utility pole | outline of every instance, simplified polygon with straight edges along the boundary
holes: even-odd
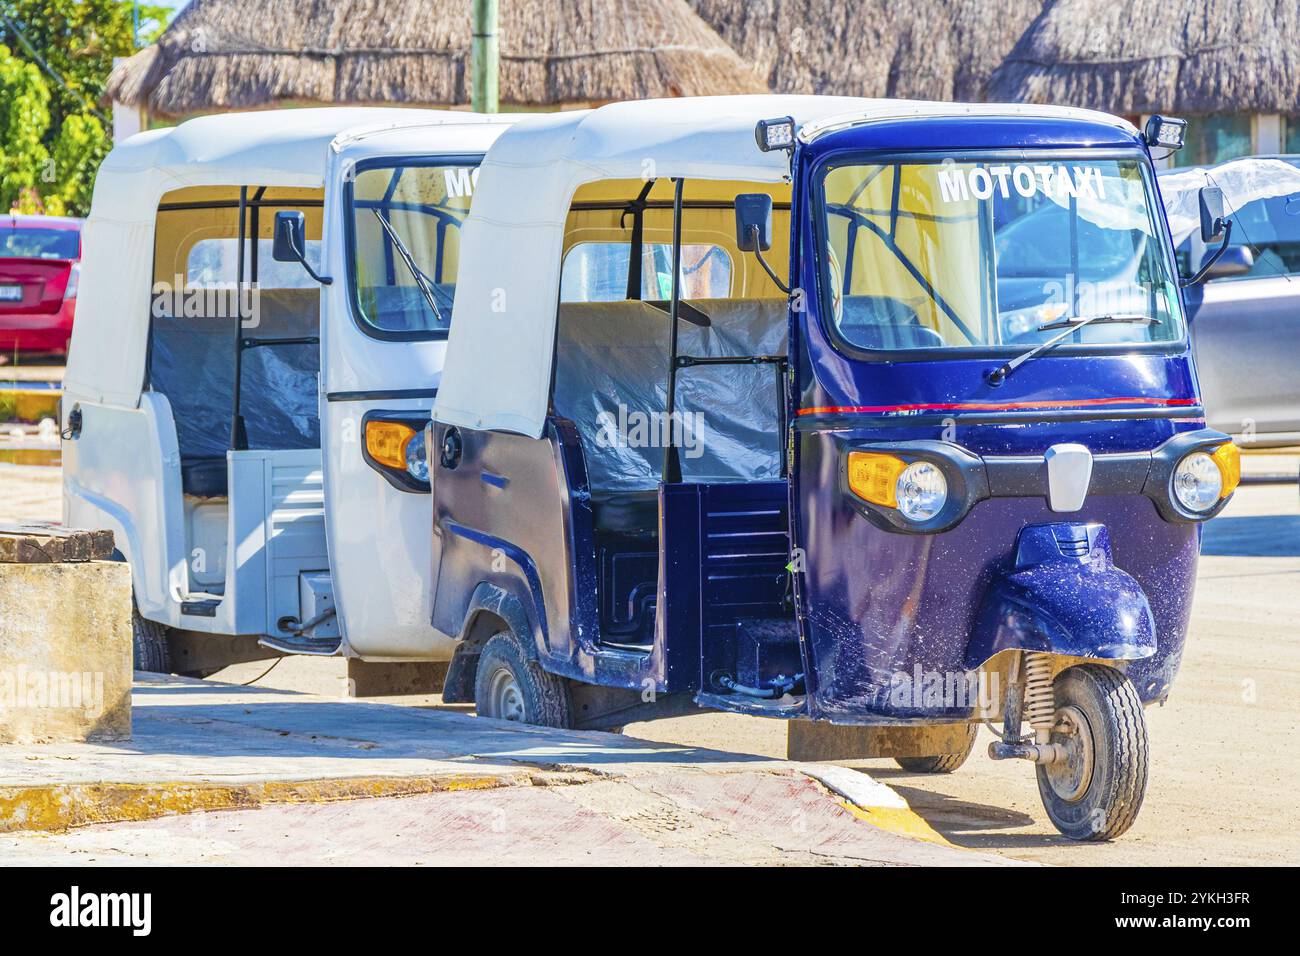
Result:
[[[497,31],[498,23],[498,0],[474,0],[473,16],[472,71],[472,110],[482,113],[497,113],[499,108],[499,52]]]

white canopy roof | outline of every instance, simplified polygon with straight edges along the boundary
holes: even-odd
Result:
[[[160,200],[167,192],[193,186],[264,186],[322,188],[332,154],[355,145],[378,146],[395,154],[484,151],[513,116],[484,116],[467,112],[404,109],[328,108],[221,114],[193,119],[178,126],[139,133],[114,149],[101,166],[96,179],[91,212],[83,232],[83,258],[73,341],[63,388],[70,397],[96,402],[135,406],[143,382],[153,261],[154,225]]]
[[[805,141],[844,125],[921,116],[1028,116],[1087,119],[1133,130],[1124,120],[1094,111],[1026,105],[963,104],[818,96],[759,95],[753,96],[684,98],[618,103],[596,109],[526,117],[500,136],[483,162],[471,212],[462,231],[461,261],[446,363],[434,411],[438,420],[471,428],[504,430],[541,437],[549,393],[564,227],[575,192],[586,183],[606,179],[670,178],[779,182],[789,174],[786,153],[759,151],[753,133],[758,120],[793,115]]]

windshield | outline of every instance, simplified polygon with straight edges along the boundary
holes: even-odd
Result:
[[[0,230],[0,257],[10,258],[23,257],[50,259],[77,259],[79,255],[79,231],[72,229],[54,229],[17,227]]]
[[[470,206],[477,170],[474,165],[371,165],[357,172],[351,191],[352,244],[350,265],[355,309],[364,329],[381,335],[396,334],[404,338],[445,338],[449,327],[459,260],[460,230]]]
[[[1095,323],[1080,329],[1065,345],[1132,344],[1179,340],[1183,334],[1177,287],[1154,217],[1150,179],[1138,160],[1078,158],[1024,162],[948,158],[941,161],[884,164],[864,163],[829,167],[824,178],[825,265],[829,315],[842,340],[862,349],[902,350],[932,348],[1025,348],[1051,338],[1064,320],[1103,315],[1148,317],[1150,322]]]

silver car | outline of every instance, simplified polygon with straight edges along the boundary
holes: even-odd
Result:
[[[1233,223],[1230,245],[1202,282],[1186,289],[1188,315],[1208,424],[1237,438],[1239,444],[1261,447],[1300,444],[1300,191],[1244,203],[1235,210],[1229,193],[1229,218]],[[1180,243],[1177,250],[1183,274],[1194,273],[1210,251],[1195,233]],[[1300,154],[1268,158],[1280,159],[1300,169]],[[1213,181],[1215,167],[1206,170]]]

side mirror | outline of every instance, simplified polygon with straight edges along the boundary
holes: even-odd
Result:
[[[736,218],[737,242],[738,249],[743,252],[767,251],[771,247],[772,201],[770,195],[759,193],[737,195],[734,202]]]
[[[303,262],[305,258],[306,241],[305,236],[305,215],[300,211],[280,211],[275,214],[272,256],[275,261],[286,262]]]
[[[1222,237],[1224,225],[1224,197],[1220,188],[1213,186],[1204,186],[1199,191],[1200,232],[1202,240],[1207,243],[1218,240]]]
[[[1220,246],[1205,255],[1199,269],[1193,277],[1180,279],[1180,285],[1185,288],[1197,284],[1210,276],[1216,265],[1228,250],[1232,232],[1232,221],[1224,218],[1224,200],[1222,190],[1214,186],[1205,186],[1200,189],[1198,195],[1200,218],[1200,231],[1202,240],[1207,243],[1220,239]],[[1240,261],[1235,268],[1240,269]],[[1241,274],[1239,271],[1229,274]]]
[[[1208,264],[1205,279],[1210,280],[1242,276],[1251,272],[1254,266],[1254,256],[1249,246],[1230,246],[1216,259],[1214,251],[1208,252],[1201,263],[1203,267]]]
[[[753,253],[759,263],[778,288],[789,296],[791,291],[790,287],[780,279],[762,256],[763,251],[770,249],[772,225],[772,200],[770,195],[762,193],[738,194],[734,202],[736,216],[737,246],[740,251]]]
[[[277,262],[299,262],[312,278],[324,285],[332,284],[332,278],[317,274],[306,259],[305,217],[301,211],[277,211],[274,222],[272,257]]]

